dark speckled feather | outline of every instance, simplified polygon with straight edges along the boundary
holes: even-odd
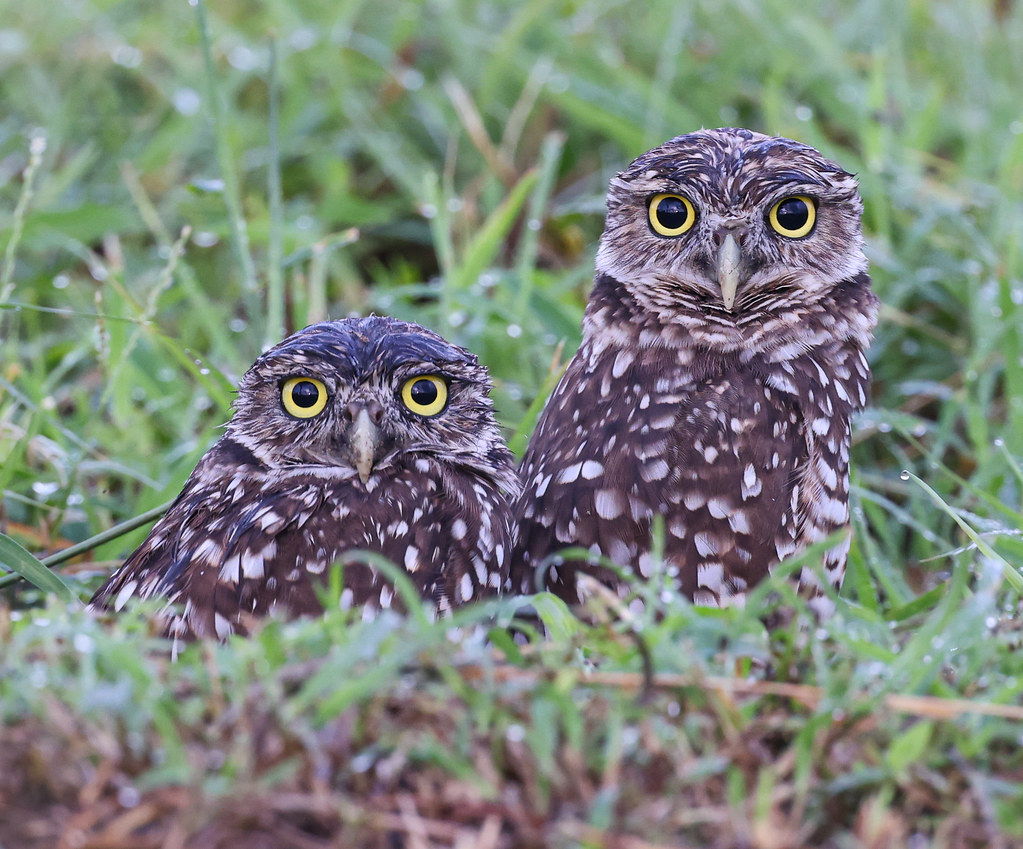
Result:
[[[650,576],[653,517],[664,517],[666,565],[687,595],[704,604],[742,603],[748,590],[782,560],[848,525],[848,469],[851,415],[866,403],[870,372],[864,355],[876,320],[877,302],[871,291],[860,231],[861,203],[853,177],[806,145],[736,129],[693,132],[643,155],[610,182],[606,225],[597,258],[597,275],[584,320],[583,342],[542,414],[521,467],[524,491],[514,506],[517,538],[512,584],[529,591],[538,568],[565,547],[579,547]],[[649,200],[665,192],[690,199],[697,219],[686,233],[669,239],[655,233],[648,215]],[[812,197],[817,219],[809,235],[785,238],[769,226],[769,212],[782,198]],[[570,562],[543,570],[548,587],[572,603],[580,600],[577,571],[584,568],[615,588],[618,579],[608,570]],[[720,273],[723,240],[731,235],[737,246],[739,285],[729,305]],[[848,538],[824,554],[825,577],[835,586],[842,584]],[[798,578],[821,613],[829,611],[813,571],[805,568]]]
[[[405,569],[423,596],[442,614],[454,607],[498,592],[507,582],[511,536],[507,499],[519,490],[511,459],[494,419],[488,375],[473,355],[415,324],[375,317],[315,324],[265,353],[242,378],[234,415],[223,438],[202,458],[167,515],[93,598],[95,607],[120,609],[130,597],[164,597],[169,601],[167,627],[174,635],[225,635],[244,630],[244,619],[276,612],[289,616],[321,611],[316,590],[340,555],[358,550],[373,551]],[[392,585],[372,564],[355,560],[345,566],[341,605],[363,607],[367,614],[396,604]],[[330,399],[319,416],[294,418],[282,408],[281,387],[289,377],[312,377],[323,382]],[[441,376],[448,387],[448,405],[437,415],[417,415],[402,402],[401,386],[421,374]],[[350,435],[356,410],[375,410],[378,449],[365,482],[354,464]]]

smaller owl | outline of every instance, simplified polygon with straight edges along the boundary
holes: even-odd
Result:
[[[418,325],[381,317],[317,323],[289,337],[261,356],[242,378],[233,416],[224,435],[199,462],[176,500],[148,537],[91,599],[93,608],[120,610],[130,597],[166,597],[168,604],[167,632],[175,636],[227,635],[245,631],[244,620],[277,611],[289,616],[322,611],[316,588],[325,584],[330,567],[346,552],[371,551],[404,568],[417,588],[439,613],[499,591],[507,581],[511,536],[508,501],[519,492],[512,459],[495,420],[488,375],[474,355]],[[394,588],[381,571],[357,559],[344,565],[341,606],[362,605],[365,614],[394,605]]]

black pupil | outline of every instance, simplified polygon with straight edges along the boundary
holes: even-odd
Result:
[[[671,230],[681,229],[688,222],[689,212],[682,198],[672,197],[660,199],[655,212],[659,224],[666,229]]]
[[[300,381],[292,388],[292,399],[298,407],[307,408],[314,406],[319,399],[320,392],[317,386],[313,383],[309,381]]]
[[[436,386],[432,381],[425,379],[421,379],[414,382],[411,388],[410,393],[412,399],[417,405],[424,406],[428,406],[436,401],[438,396],[438,390]]]
[[[779,206],[777,212],[777,221],[784,229],[792,231],[798,230],[806,224],[809,216],[809,212],[806,202],[798,198],[790,198],[783,201]]]

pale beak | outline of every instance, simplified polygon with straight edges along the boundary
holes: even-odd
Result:
[[[739,272],[741,256],[739,245],[732,233],[727,233],[719,249],[717,259],[717,273],[723,304],[727,310],[731,311],[733,307],[739,282]]]
[[[375,461],[380,442],[380,435],[379,428],[373,423],[367,410],[363,408],[359,412],[349,432],[349,443],[354,464],[363,483],[367,482],[372,471]]]

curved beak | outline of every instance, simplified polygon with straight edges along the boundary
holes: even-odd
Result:
[[[720,245],[717,256],[717,275],[723,303],[726,309],[731,311],[733,307],[739,282],[739,273],[741,257],[740,247],[734,235],[730,231]]]
[[[363,483],[367,482],[378,456],[378,452],[381,442],[380,430],[373,422],[367,409],[361,408],[348,432],[348,441],[351,451],[352,461]]]

